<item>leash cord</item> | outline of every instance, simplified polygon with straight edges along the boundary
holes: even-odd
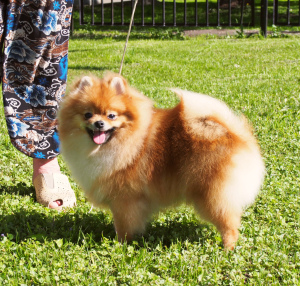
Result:
[[[121,75],[123,64],[125,56],[125,54],[127,47],[128,42],[130,34],[133,21],[136,8],[138,0],[135,0],[135,2],[132,12],[129,28],[127,35],[127,36],[124,49],[123,55],[119,71],[119,75]]]

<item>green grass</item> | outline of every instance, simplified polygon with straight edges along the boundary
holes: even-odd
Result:
[[[172,107],[178,100],[167,88],[176,87],[209,94],[224,101],[237,112],[243,112],[252,122],[263,152],[267,170],[265,181],[256,202],[244,212],[240,232],[240,236],[236,249],[231,252],[223,251],[220,235],[212,225],[198,220],[193,210],[185,206],[156,215],[148,225],[146,233],[131,243],[122,245],[116,241],[111,214],[107,211],[94,209],[89,213],[90,205],[75,182],[70,179],[78,199],[78,207],[71,211],[58,213],[45,208],[36,203],[34,191],[31,185],[31,160],[13,148],[7,135],[4,116],[1,110],[0,157],[0,235],[0,285],[300,285],[300,202],[299,193],[300,163],[300,102],[300,37],[277,38],[221,39],[208,39],[204,37],[182,40],[173,39],[169,40],[137,39],[133,37],[129,43],[123,70],[123,74],[131,84],[153,99],[158,107]],[[123,37],[116,36],[75,39],[70,40],[69,83],[82,74],[91,73],[101,76],[105,70],[118,71],[124,45]],[[63,171],[69,175],[67,168],[60,158]]]

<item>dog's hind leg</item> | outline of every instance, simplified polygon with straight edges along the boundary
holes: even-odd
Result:
[[[225,248],[231,250],[233,250],[238,239],[239,233],[238,229],[240,225],[241,215],[234,213],[230,211],[228,211],[223,214],[221,214],[216,218],[214,219],[213,223],[217,228],[221,234],[224,247]]]
[[[201,217],[212,223],[216,226],[222,237],[223,244],[225,249],[233,250],[238,239],[239,233],[238,229],[240,225],[241,217],[241,211],[235,211],[225,204],[219,202],[209,203],[202,201],[194,201],[194,205],[196,210],[197,210]]]

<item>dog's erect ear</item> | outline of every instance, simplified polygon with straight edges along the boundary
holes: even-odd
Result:
[[[114,76],[110,82],[110,86],[111,88],[116,90],[117,95],[120,95],[125,93],[126,89],[126,83],[121,77],[117,77],[117,75],[115,78]]]
[[[88,76],[83,76],[85,77],[82,77],[78,83],[77,88],[78,90],[82,90],[87,87],[92,86],[93,86],[93,82],[92,78]]]

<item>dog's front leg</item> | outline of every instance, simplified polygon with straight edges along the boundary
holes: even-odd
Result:
[[[140,234],[144,232],[146,224],[148,218],[151,213],[151,207],[149,202],[145,197],[137,196],[139,197],[119,198],[111,204],[111,210],[113,214],[115,228],[119,242],[129,241],[132,240],[134,234]]]

